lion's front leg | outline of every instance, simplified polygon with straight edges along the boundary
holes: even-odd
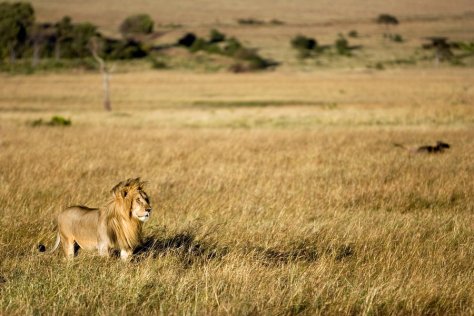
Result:
[[[129,261],[132,253],[132,251],[130,250],[121,249],[120,256],[121,260],[124,261]]]
[[[110,239],[107,233],[107,228],[104,221],[99,219],[98,229],[97,236],[97,249],[100,256],[105,257],[109,257],[110,254],[109,251],[112,245],[111,244]]]
[[[109,255],[109,250],[108,243],[102,243],[104,242],[100,243],[99,242],[97,249],[98,247],[98,252],[100,256],[104,257],[108,257]]]

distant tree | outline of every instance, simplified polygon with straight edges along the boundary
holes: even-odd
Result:
[[[58,61],[61,57],[61,46],[63,42],[67,40],[71,40],[73,35],[73,31],[74,27],[72,23],[72,19],[68,16],[64,16],[60,21],[55,24],[57,37],[55,45],[55,57]]]
[[[99,68],[103,76],[103,82],[104,98],[103,105],[105,110],[108,111],[112,110],[110,98],[110,68],[103,58],[99,56],[100,47],[100,43],[99,38],[95,37],[91,38],[88,46],[91,53],[93,57],[97,62],[99,64]]]
[[[383,25],[385,28],[384,38],[391,38],[390,26],[395,26],[399,24],[399,23],[398,19],[394,16],[389,14],[381,14],[377,17],[376,22],[379,24]]]
[[[119,28],[120,32],[124,38],[129,38],[134,36],[139,35],[149,34],[153,32],[154,22],[150,16],[146,14],[140,14],[136,15],[130,16],[123,21]]]
[[[439,37],[435,36],[437,37],[431,37],[425,38],[431,42],[429,44],[425,44],[424,43],[423,48],[428,49],[434,49],[434,56],[436,65],[437,65],[441,62],[446,61],[452,61],[454,57],[454,55],[451,49],[452,45],[449,41],[448,43],[448,38],[444,37]]]
[[[20,50],[24,47],[27,42],[28,36],[35,19],[34,10],[31,4],[22,2],[12,3],[2,2],[0,5],[0,49],[1,57],[4,57],[9,54],[11,62],[15,61]]]
[[[55,44],[57,41],[57,35],[56,28],[52,25],[48,23],[35,23],[32,27],[29,37],[29,41],[32,46],[32,66],[34,67],[38,65],[40,59],[42,54],[46,54],[50,56]]]
[[[70,44],[71,52],[71,56],[69,57],[76,58],[82,58],[90,56],[90,49],[89,44],[93,38],[98,36],[97,27],[90,23],[86,22],[84,23],[74,24],[71,34],[71,40]]]
[[[377,23],[387,25],[398,25],[399,23],[398,19],[394,16],[389,14],[380,14],[377,18]]]

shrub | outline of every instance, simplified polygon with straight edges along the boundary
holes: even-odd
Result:
[[[106,39],[104,42],[104,55],[109,59],[121,59],[119,60],[142,58],[148,55],[147,51],[143,49],[142,45],[138,42],[131,40],[122,40],[122,41]]]
[[[245,25],[263,25],[265,23],[264,21],[252,18],[241,18],[237,20],[238,24]]]
[[[296,35],[291,41],[291,43],[292,47],[298,50],[311,50],[315,49],[317,45],[317,41],[315,39],[301,35]]]
[[[121,24],[119,29],[121,34],[125,37],[129,37],[135,35],[145,34],[149,34],[153,32],[154,24],[153,20],[149,15],[145,14],[139,14],[137,15],[129,16]]]
[[[209,42],[210,43],[219,43],[225,41],[226,37],[225,34],[222,33],[215,29],[211,29],[209,37],[210,37]]]
[[[50,119],[51,120],[46,122],[42,120],[44,119],[38,119],[31,122],[31,126],[35,127],[38,126],[70,126],[72,123],[70,119],[67,119],[61,116],[54,116]]]
[[[201,38],[197,38],[193,43],[189,49],[191,52],[196,52],[201,50],[205,50],[208,44],[207,41]]]
[[[193,33],[188,33],[186,34],[178,40],[178,45],[183,46],[188,48],[191,47],[196,40],[197,38],[195,34]]]
[[[390,39],[392,41],[398,43],[402,43],[404,41],[403,37],[399,34],[386,34],[386,37]]]
[[[355,38],[357,38],[359,35],[357,31],[355,30],[350,30],[352,31],[348,32],[348,37]]]
[[[474,54],[474,42],[459,42],[455,44],[457,45],[456,46],[463,51],[468,54]]]
[[[226,39],[225,35],[216,30],[211,30],[209,40],[197,37],[193,34],[189,33],[179,40],[178,44],[187,47],[189,51],[194,53],[200,51],[204,51],[210,54],[216,54],[228,56],[234,58],[236,61],[232,69],[236,72],[256,70],[263,69],[273,65],[275,65],[275,63],[265,59],[259,55],[255,49],[246,48],[239,40],[233,37]]]
[[[167,69],[168,67],[168,66],[164,60],[158,59],[154,57],[150,57],[149,60],[153,69]]]
[[[291,41],[291,46],[298,51],[298,57],[301,58],[307,58],[312,56],[318,49],[318,45],[317,41],[313,38],[308,37],[301,35],[296,35]]]
[[[243,46],[237,38],[232,37],[227,40],[223,50],[224,54],[231,56],[234,56]]]
[[[286,22],[276,19],[271,19],[269,23],[273,25],[284,25],[285,23]]]
[[[273,63],[269,62],[269,61],[263,58],[255,52],[255,53],[248,57],[247,57],[246,61],[247,59],[249,66],[249,70],[253,71],[256,70],[262,70],[267,68],[273,65]]]
[[[335,46],[336,50],[339,55],[350,56],[351,54],[351,48],[350,48],[348,40],[343,36],[341,35],[340,34],[338,38],[335,42]]]

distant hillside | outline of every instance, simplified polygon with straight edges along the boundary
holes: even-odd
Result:
[[[334,1],[326,0],[317,1],[311,0],[247,0],[231,1],[199,0],[188,1],[182,0],[169,1],[165,0],[137,0],[133,1],[115,0],[35,0],[31,1],[36,10],[39,20],[51,21],[60,19],[63,15],[70,15],[74,20],[83,21],[89,21],[109,31],[115,31],[122,20],[131,13],[149,13],[158,23],[167,24],[172,23],[197,26],[221,23],[225,24],[234,23],[238,18],[275,19],[285,21],[292,24],[303,23],[327,22],[338,20],[371,19],[381,13],[390,13],[401,17],[451,15],[463,14],[470,11],[474,13],[474,5],[472,0],[405,0],[393,1],[367,0],[363,1],[345,0]]]

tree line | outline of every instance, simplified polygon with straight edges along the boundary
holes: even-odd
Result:
[[[151,61],[161,68],[167,65],[158,64],[153,57],[155,48],[150,44],[158,34],[154,32],[154,21],[148,14],[138,14],[127,17],[118,28],[122,38],[112,38],[105,36],[98,31],[98,27],[88,22],[75,22],[67,15],[55,23],[37,23],[34,9],[30,3],[24,2],[0,2],[0,65],[14,65],[17,59],[31,58],[32,66],[37,66],[42,58],[59,61],[67,59],[85,61],[92,57],[97,60],[121,60],[141,58],[149,56]],[[277,66],[278,62],[267,59],[261,56],[256,49],[245,47],[236,37],[228,37],[217,30],[211,30],[208,38],[199,37],[192,33],[187,33],[175,43],[165,47],[181,46],[188,49],[191,53],[202,52],[230,57],[234,61],[229,70],[236,72],[260,70]],[[318,57],[325,53],[335,53],[342,56],[351,56],[352,52],[363,47],[351,45],[346,37],[340,34],[333,45],[322,45],[314,38],[299,34],[290,40],[290,44],[296,51],[299,58],[305,58]],[[449,42],[447,38],[431,37],[426,39],[432,43],[423,45],[423,48],[434,50],[435,61],[454,60],[460,60],[473,54],[473,43]],[[375,22],[384,26],[385,30],[384,37],[398,43],[405,41],[400,35],[393,33],[389,30],[399,24],[398,19],[390,14],[380,14]],[[455,56],[450,49],[459,49],[464,52]],[[354,38],[358,37],[358,33],[353,30],[347,36]]]
[[[128,59],[145,57],[147,52],[139,38],[140,36],[152,33],[154,24],[152,19],[147,15],[137,15],[129,17],[123,21],[120,27],[121,39],[108,38],[99,32],[97,27],[90,22],[74,23],[70,17],[66,16],[54,23],[36,23],[34,7],[29,3],[23,2],[12,3],[0,2],[0,54],[1,60],[8,60],[13,63],[20,58],[31,57],[35,64],[42,58],[69,59],[91,57],[91,40],[93,39],[98,42],[99,54],[108,59]]]

